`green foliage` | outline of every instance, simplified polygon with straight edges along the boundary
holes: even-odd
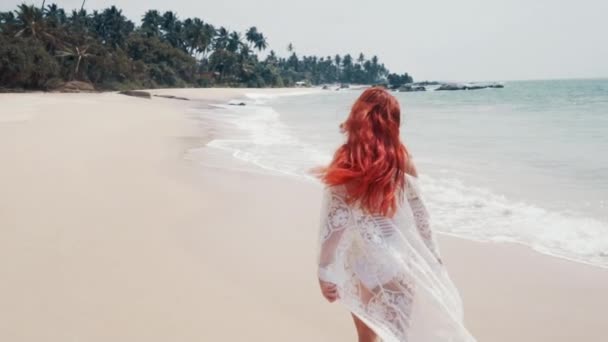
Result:
[[[0,35],[0,88],[44,89],[48,80],[57,76],[59,72],[59,66],[56,59],[49,55],[45,48],[43,43],[34,38],[26,37],[8,37],[4,35]]]
[[[98,11],[89,12],[84,8],[67,12],[53,3],[43,8],[22,4],[13,12],[0,12],[0,88],[51,89],[68,80],[78,80],[93,83],[97,89],[116,89],[170,87],[201,87],[218,86],[277,87],[292,86],[299,81],[306,81],[311,84],[336,83],[354,83],[371,84],[385,82],[387,75],[391,84],[412,82],[410,76],[390,74],[374,55],[369,61],[362,52],[354,58],[350,54],[323,57],[298,55],[292,43],[288,44],[288,57],[280,57],[272,50],[262,61],[257,54],[269,48],[268,39],[254,25],[243,34],[221,27],[217,28],[198,18],[180,19],[176,13],[169,11],[162,13],[156,10],[149,10],[142,17],[141,25],[137,26],[125,17],[120,9],[114,6]]]
[[[175,87],[195,83],[197,79],[197,63],[194,57],[179,49],[174,48],[168,43],[156,37],[146,37],[140,34],[132,34],[128,42],[128,46],[127,55],[135,62],[141,62],[144,80],[148,80],[160,86],[164,86]]]
[[[388,74],[387,78],[390,88],[394,89],[398,88],[404,84],[413,83],[413,78],[407,73],[402,74],[404,75],[393,74]]]

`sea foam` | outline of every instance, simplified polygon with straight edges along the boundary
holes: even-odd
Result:
[[[511,199],[487,189],[468,184],[447,174],[440,173],[431,175],[424,174],[420,178],[423,194],[432,216],[432,222],[436,230],[446,234],[479,241],[509,242],[525,244],[542,253],[608,268],[608,223],[574,212],[550,210],[525,202]],[[282,121],[280,114],[266,103],[279,96],[289,96],[284,94],[248,94],[246,106],[217,105],[213,113],[201,113],[206,118],[233,126],[237,129],[226,136],[207,143],[207,147],[226,153],[243,162],[257,166],[258,170],[314,182],[314,178],[306,172],[315,166],[324,165],[330,160],[332,146],[322,149],[293,134],[293,128]]]

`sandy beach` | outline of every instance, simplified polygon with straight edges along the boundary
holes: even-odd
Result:
[[[183,157],[190,148],[201,147],[218,131],[188,114],[192,103],[223,102],[243,95],[243,89],[179,89],[156,90],[152,93],[187,97],[197,101],[183,101],[159,98],[143,99],[111,93],[93,94],[0,94],[0,315],[0,341],[89,341],[356,341],[350,315],[340,306],[325,303],[318,290],[315,261],[321,188],[287,177],[206,167]],[[464,299],[467,325],[479,341],[506,342],[606,341],[605,311],[608,306],[608,270],[543,255],[521,245],[474,242],[441,235],[443,257]],[[278,92],[274,90],[245,90],[249,92]]]

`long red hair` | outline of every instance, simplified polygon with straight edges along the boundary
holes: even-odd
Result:
[[[405,186],[405,174],[408,163],[408,153],[400,138],[400,107],[396,98],[383,88],[374,87],[366,89],[355,102],[346,121],[341,125],[347,137],[347,141],[335,153],[332,161],[322,174],[322,181],[330,186],[345,185],[347,190],[347,203],[358,202],[364,209],[373,214],[380,214],[386,216],[393,216],[397,208],[398,198]]]

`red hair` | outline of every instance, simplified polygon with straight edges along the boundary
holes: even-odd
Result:
[[[383,88],[373,87],[364,91],[353,105],[349,116],[342,126],[348,140],[335,153],[333,159],[322,175],[322,181],[329,186],[345,185],[347,190],[347,203],[359,202],[362,208],[373,214],[380,214],[386,216],[393,216],[397,208],[397,197],[405,187],[405,174],[408,163],[408,154],[405,146],[401,143],[399,134],[400,128],[400,107],[396,98]]]

